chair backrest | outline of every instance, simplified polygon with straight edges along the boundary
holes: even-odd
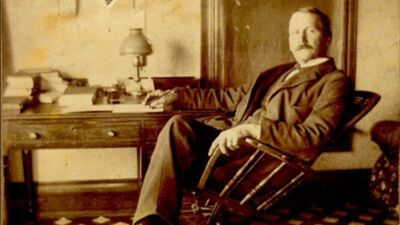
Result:
[[[343,124],[337,132],[335,138],[336,139],[342,135],[346,131],[353,126],[357,122],[361,119],[371,110],[372,110],[379,101],[381,97],[377,94],[373,92],[360,90],[356,90],[353,95],[351,104],[350,105],[348,109],[345,113],[343,120]]]
[[[369,112],[373,109],[380,99],[380,95],[373,92],[360,90],[355,90],[349,101],[349,105],[336,132],[331,137],[329,142],[324,146],[323,151],[326,152],[351,151],[351,136],[350,134],[351,128]]]

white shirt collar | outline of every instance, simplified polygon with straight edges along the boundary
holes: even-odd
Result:
[[[299,64],[295,65],[300,67],[295,67],[294,71],[293,69],[288,75],[287,74],[283,81],[286,81],[298,74],[301,68],[305,68],[315,66],[323,63],[329,60],[329,58],[325,57],[318,57],[320,58],[315,58],[310,60],[306,63],[302,65]]]
[[[321,64],[329,60],[329,58],[327,57],[317,57],[319,58],[315,58],[308,61],[304,64],[299,66],[301,67],[299,68],[302,68],[314,66]]]

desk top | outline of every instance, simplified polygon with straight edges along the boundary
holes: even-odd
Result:
[[[7,111],[3,111],[2,115],[3,114],[2,118],[5,120],[25,119],[33,119],[37,118],[40,119],[47,118],[51,119],[58,118],[91,118],[114,117],[128,117],[133,115],[140,116],[169,116],[177,114],[189,114],[192,116],[200,116],[209,115],[218,112],[210,110],[177,110],[167,109],[163,111],[150,111],[146,112],[142,111],[129,111],[113,112],[110,110],[99,111],[71,112],[66,113],[62,108],[56,104],[38,104],[37,106],[28,108],[21,113],[8,113]],[[110,105],[111,108],[114,105]],[[114,106],[118,107],[117,105]]]

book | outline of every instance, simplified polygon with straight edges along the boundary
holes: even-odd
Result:
[[[12,88],[19,89],[23,88],[24,89],[28,89],[28,88],[32,89],[36,88],[40,88],[40,74],[17,74],[13,75],[9,75],[6,79],[7,87]]]
[[[13,96],[17,97],[26,96],[30,96],[32,93],[33,92],[31,88],[12,88],[7,86],[5,89],[3,96],[6,97],[13,97]]]
[[[68,86],[67,84],[62,81],[54,81],[50,80],[42,79],[41,84],[41,91],[51,91],[61,93],[59,94],[63,93]]]
[[[14,96],[10,97],[3,97],[2,102],[2,109],[5,111],[20,112],[30,103],[31,99],[30,97],[23,97],[19,96],[17,97]]]
[[[38,97],[39,102],[42,103],[46,103],[50,104],[56,101],[61,95],[60,93],[52,91],[48,91],[46,92],[41,92]]]
[[[63,106],[82,106],[93,105],[96,99],[98,88],[96,87],[80,87],[68,86],[65,90],[63,94],[59,97],[58,101],[58,105]]]

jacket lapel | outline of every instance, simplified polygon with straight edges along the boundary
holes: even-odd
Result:
[[[273,97],[276,93],[283,89],[292,88],[301,84],[305,82],[308,82],[317,79],[326,74],[337,70],[335,65],[333,59],[330,58],[329,60],[321,64],[314,66],[303,68],[293,77],[286,81],[282,83],[282,85],[271,92],[269,99]]]
[[[244,101],[246,105],[241,112],[237,112],[238,123],[243,122],[247,117],[253,113],[256,108],[260,105],[261,101],[264,96],[270,85],[274,82],[283,74],[295,65],[295,63],[286,64],[279,66],[275,67],[260,74],[256,80],[251,87],[249,93],[246,97]]]

